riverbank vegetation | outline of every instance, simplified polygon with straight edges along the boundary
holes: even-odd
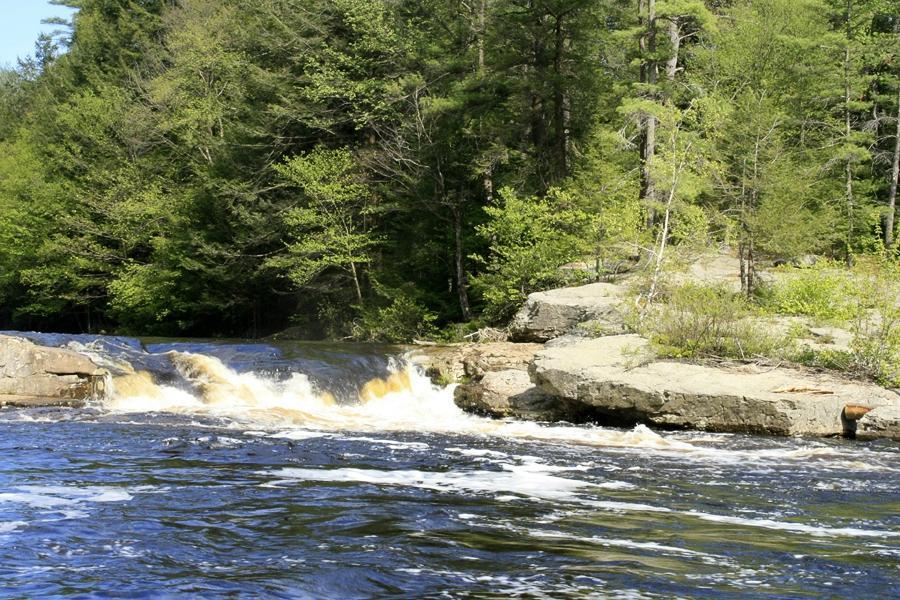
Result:
[[[900,262],[890,258],[866,256],[859,258],[852,268],[831,262],[824,262],[803,270],[794,269],[769,272],[750,297],[724,284],[704,284],[693,282],[664,286],[656,304],[636,308],[630,319],[632,328],[651,340],[658,356],[692,361],[733,360],[772,364],[796,364],[842,372],[854,378],[874,381],[891,388],[900,388]]]
[[[56,36],[39,39],[34,56],[0,72],[0,321],[4,327],[191,335],[264,335],[292,325],[304,336],[392,340],[463,333],[510,316],[530,291],[586,280],[638,263],[653,279],[646,299],[653,303],[673,250],[727,245],[739,255],[744,298],[711,303],[736,324],[745,311],[770,310],[857,322],[859,331],[875,332],[890,319],[867,322],[857,306],[873,307],[878,295],[843,295],[841,268],[767,290],[756,275],[757,262],[820,255],[842,265],[880,264],[867,282],[888,280],[896,265],[896,201],[900,163],[900,17],[896,3],[884,0],[509,0],[60,0],[79,12]],[[874,373],[894,342],[859,341],[861,364]],[[673,295],[677,302],[707,302],[711,292],[694,290]],[[727,354],[740,350],[728,332],[713,341]],[[559,269],[576,260],[587,268]]]

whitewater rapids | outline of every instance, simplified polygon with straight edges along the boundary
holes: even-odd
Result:
[[[467,414],[453,402],[454,386],[436,386],[420,369],[404,359],[390,359],[387,377],[371,379],[360,388],[355,397],[338,399],[329,391],[313,384],[305,374],[293,373],[286,379],[280,380],[252,372],[238,372],[214,356],[174,351],[167,354],[183,381],[181,386],[158,384],[150,373],[141,371],[114,378],[109,385],[110,395],[103,403],[103,409],[115,413],[167,413],[225,420],[232,428],[266,430],[269,434],[288,439],[303,439],[333,432],[409,432],[466,435],[612,448],[635,448],[647,451],[675,452],[700,460],[737,463],[742,461],[794,463],[811,460],[825,461],[837,468],[900,471],[900,466],[861,460],[859,453],[846,453],[833,447],[814,444],[774,449],[724,449],[712,446],[709,442],[728,438],[727,434],[679,433],[660,434],[640,424],[628,430],[606,427],[540,423],[508,419],[500,420]]]
[[[453,398],[454,386],[441,387],[433,384],[418,368],[403,360],[391,360],[388,377],[372,379],[359,390],[357,398],[339,401],[327,390],[316,388],[305,374],[293,373],[287,380],[279,381],[251,372],[240,373],[228,367],[216,357],[182,352],[170,352],[170,359],[188,386],[157,384],[149,372],[138,372],[114,378],[110,384],[110,398],[103,402],[103,409],[119,413],[167,413],[215,417],[229,420],[239,426],[294,431],[301,438],[305,431],[405,431],[483,435],[602,446],[692,450],[693,446],[684,442],[665,438],[642,426],[630,431],[593,427],[589,428],[492,419],[467,414],[455,405]]]

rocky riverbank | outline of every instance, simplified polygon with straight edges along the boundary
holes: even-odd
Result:
[[[532,294],[510,325],[511,342],[491,344],[489,351],[473,344],[418,350],[414,359],[445,381],[459,381],[455,394],[457,404],[466,411],[485,415],[545,421],[593,422],[612,425],[648,424],[655,427],[780,435],[850,436],[863,439],[890,438],[900,441],[900,393],[866,382],[848,380],[835,373],[792,366],[721,362],[700,364],[658,358],[648,340],[628,332],[623,308],[628,296],[625,285],[601,283]],[[735,284],[726,258],[718,257],[710,265],[694,265],[687,275],[691,280]],[[808,346],[841,350],[848,342],[846,332],[832,328],[821,336],[811,327]],[[772,328],[796,326],[791,319],[771,323]],[[489,353],[491,361],[480,360],[481,353]]]
[[[510,341],[416,347],[409,356],[440,385],[457,384],[454,401],[466,411],[487,416],[542,421],[588,422],[624,426],[644,424],[661,428],[782,435],[848,436],[863,439],[890,438],[900,441],[900,393],[868,382],[848,379],[835,372],[783,363],[740,361],[691,362],[661,358],[648,340],[630,331],[627,315],[631,296],[625,284],[597,283],[532,294],[510,324]],[[102,395],[112,364],[98,364],[77,347],[51,348],[18,336],[0,335],[0,406],[79,406]],[[765,324],[773,329],[805,329],[809,338],[801,340],[805,346],[828,352],[848,352],[852,336],[840,328],[815,326],[790,316]],[[727,259],[717,256],[711,266],[695,265],[686,276],[690,280],[735,286]]]

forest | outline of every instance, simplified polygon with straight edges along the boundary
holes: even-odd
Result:
[[[849,265],[863,255],[896,255],[896,208],[900,154],[900,4],[892,0],[57,0],[78,13],[36,44],[33,55],[0,72],[0,327],[168,335],[258,337],[293,326],[303,337],[389,341],[455,336],[508,318],[530,292],[614,271],[636,261],[662,268],[664,248],[729,247],[739,255],[746,294],[755,293],[754,262],[795,259],[812,253]],[[559,269],[577,261],[584,269]]]

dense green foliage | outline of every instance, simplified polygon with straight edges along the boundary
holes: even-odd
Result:
[[[755,289],[754,260],[820,253],[843,262],[893,245],[900,129],[900,9],[888,0],[114,0],[59,0],[79,10],[64,38],[39,40],[34,56],[0,73],[0,326],[199,335],[262,335],[293,324],[307,335],[388,340],[430,335],[440,326],[476,319],[503,320],[528,292],[569,280],[558,267],[579,260],[602,272],[635,257],[661,268],[671,246],[724,242],[740,250],[747,294]],[[807,302],[786,292],[777,302]]]

